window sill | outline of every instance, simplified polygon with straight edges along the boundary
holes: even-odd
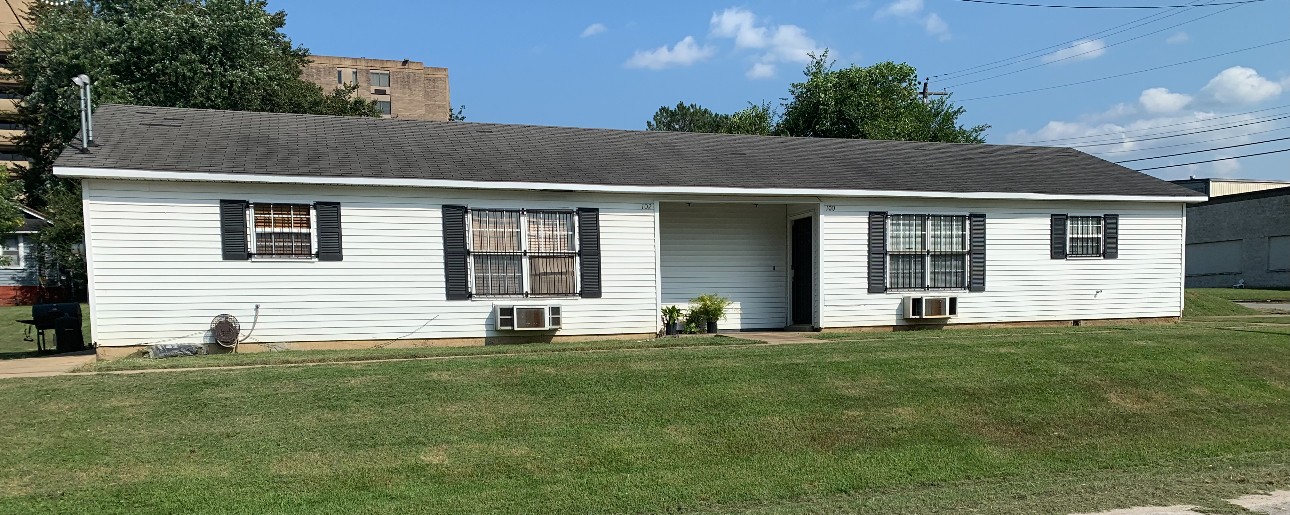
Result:
[[[271,262],[292,263],[290,262],[299,263],[309,263],[318,262],[317,257],[307,257],[309,258],[302,257],[298,258],[286,257],[259,257],[253,256],[249,261],[256,262]]]
[[[970,290],[965,288],[963,289],[913,289],[907,290],[903,289],[897,290],[886,290],[886,294],[896,295],[927,294],[935,295],[938,294],[961,294],[970,293]]]
[[[527,302],[532,303],[539,303],[545,301],[551,301],[572,300],[581,299],[580,295],[570,295],[566,296],[473,296],[468,300],[480,302],[492,302],[523,303]]]

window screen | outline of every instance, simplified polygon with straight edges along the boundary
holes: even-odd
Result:
[[[258,257],[299,258],[312,258],[312,226],[310,216],[311,207],[306,204],[257,203],[252,205],[253,215],[252,221],[254,244],[254,254]]]
[[[369,75],[371,86],[376,87],[390,87],[390,72],[386,71],[371,71]]]
[[[1067,255],[1071,257],[1099,257],[1103,255],[1104,244],[1103,229],[1103,216],[1071,216],[1068,220],[1068,238]]]
[[[968,279],[968,245],[966,216],[941,215],[891,215],[889,219],[888,244],[888,290],[966,289]]]
[[[577,246],[574,213],[570,211],[476,210],[470,212],[471,250],[474,286],[473,293],[477,296],[568,296],[577,294]]]

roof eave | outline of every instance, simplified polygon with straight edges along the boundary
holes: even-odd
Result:
[[[302,176],[232,173],[185,172],[54,166],[53,173],[58,176],[86,179],[106,179],[283,184],[410,187],[491,190],[526,190],[628,194],[743,195],[823,197],[944,198],[991,200],[1057,200],[1195,203],[1207,201],[1207,196],[1094,195],[999,192],[951,192],[923,191],[756,188],[673,186],[649,186],[524,182],[497,182],[396,178]]]

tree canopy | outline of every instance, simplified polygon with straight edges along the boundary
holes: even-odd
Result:
[[[768,103],[756,104],[731,115],[721,114],[694,104],[678,104],[677,109],[661,107],[651,122],[647,122],[647,129],[699,132],[716,132],[811,137],[981,143],[988,125],[961,126],[959,120],[966,110],[944,97],[923,101],[917,71],[912,65],[887,61],[864,67],[855,65],[835,70],[826,53],[814,57],[805,70],[806,80],[791,84],[780,114],[776,113]]]
[[[282,31],[286,18],[285,12],[269,12],[264,0],[94,0],[86,2],[35,2],[24,22],[25,29],[13,33],[9,67],[22,86],[17,121],[28,129],[18,142],[21,151],[31,164],[20,172],[24,201],[49,213],[56,227],[42,233],[41,244],[58,256],[61,266],[84,270],[75,249],[82,236],[79,184],[51,176],[53,161],[80,129],[79,93],[71,78],[86,73],[94,82],[94,103],[122,103],[142,105],[313,114],[380,116],[374,103],[352,95],[353,89],[326,90],[301,78],[304,65],[308,62],[308,49],[294,45]]]

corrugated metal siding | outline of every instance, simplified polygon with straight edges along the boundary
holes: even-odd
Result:
[[[1284,182],[1269,182],[1235,181],[1211,180],[1209,186],[1209,196],[1216,197],[1287,187],[1290,183]]]
[[[780,204],[701,204],[663,203],[660,209],[662,272],[662,301],[664,305],[687,305],[690,299],[704,293],[716,293],[731,299],[735,303],[728,309],[727,318],[718,324],[724,329],[750,329],[783,328],[788,322],[787,282],[788,278],[787,206]]]
[[[85,211],[92,262],[95,340],[109,346],[144,344],[177,337],[188,342],[208,341],[204,332],[215,315],[228,312],[238,317],[245,333],[252,327],[254,304],[261,304],[261,315],[250,342],[377,340],[400,338],[456,338],[492,336],[492,304],[556,304],[563,305],[564,335],[651,333],[658,328],[656,309],[655,211],[642,208],[651,199],[524,192],[468,192],[421,189],[86,180]],[[445,301],[440,211],[443,203],[502,208],[560,208],[597,207],[601,210],[604,298],[596,299]],[[219,199],[243,199],[255,202],[341,202],[345,260],[334,262],[294,261],[223,261],[220,254]]]
[[[893,214],[965,214],[976,212],[987,214],[987,283],[985,292],[956,292],[960,298],[958,323],[966,323],[1180,316],[1181,309],[1183,225],[1180,206],[1124,203],[923,201],[895,202],[887,201],[825,200],[836,209],[822,211],[823,237],[823,328],[903,324],[900,304],[905,293],[868,294],[865,288],[868,211],[887,211]],[[1097,215],[1109,213],[1120,214],[1120,251],[1118,259],[1049,259],[1050,214]]]

